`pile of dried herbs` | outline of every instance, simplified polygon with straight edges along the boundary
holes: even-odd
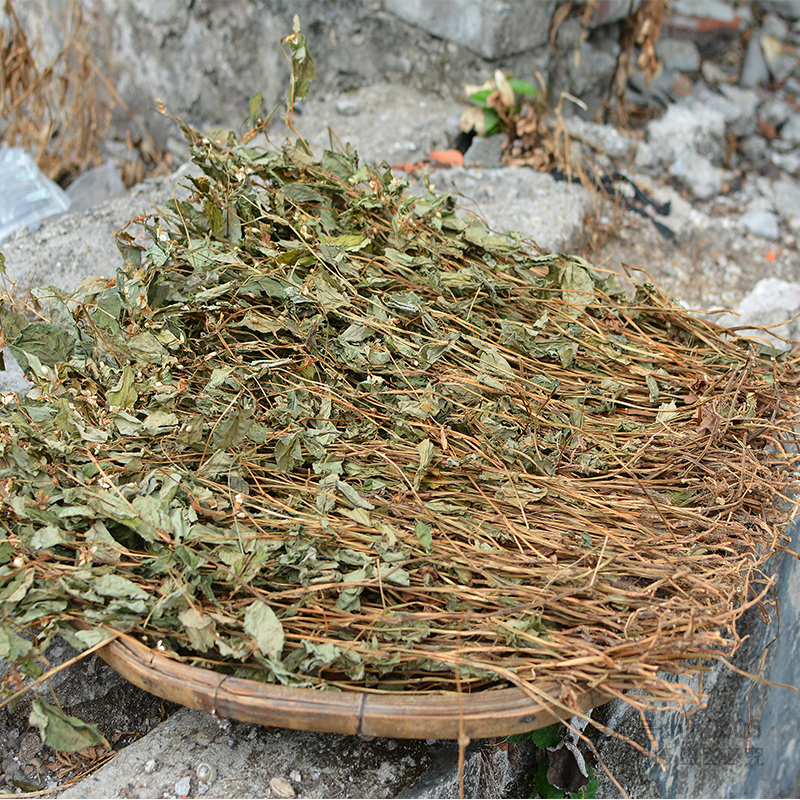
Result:
[[[36,292],[41,320],[32,323],[7,307],[0,312],[6,343],[38,389],[0,409],[2,508],[0,512],[0,656],[35,676],[44,646],[58,633],[83,650],[122,631],[185,663],[259,680],[300,686],[397,691],[476,690],[512,683],[534,691],[538,679],[558,680],[560,708],[569,707],[582,686],[600,686],[611,695],[642,688],[636,702],[691,700],[689,687],[664,680],[658,670],[685,672],[738,646],[734,623],[769,587],[761,567],[780,544],[795,460],[784,445],[797,418],[797,354],[765,354],[756,346],[692,316],[646,284],[629,300],[611,277],[576,257],[540,253],[528,242],[491,233],[480,221],[457,215],[453,198],[427,188],[415,198],[388,168],[359,165],[355,152],[325,152],[317,162],[300,140],[277,151],[215,141],[184,127],[200,177],[190,178],[193,194],[117,235],[124,262],[115,280],[87,279],[71,296],[54,289]]]

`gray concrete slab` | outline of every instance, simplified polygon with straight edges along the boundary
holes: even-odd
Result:
[[[63,798],[131,798],[200,797],[204,795],[220,798],[255,797],[458,797],[459,790],[458,745],[449,741],[374,739],[265,728],[217,719],[206,713],[183,708],[138,742],[128,746],[114,760],[59,796]],[[530,745],[500,747],[494,742],[470,746],[465,758],[464,787],[466,797],[514,796],[513,787],[524,788]]]

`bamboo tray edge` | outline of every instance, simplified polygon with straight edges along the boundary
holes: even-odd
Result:
[[[445,693],[399,693],[341,692],[283,686],[227,676],[213,671],[176,662],[127,637],[112,642],[99,649],[97,654],[117,672],[136,686],[163,699],[209,713],[219,718],[304,731],[410,739],[459,739],[463,734],[472,739],[497,737],[534,730],[551,724],[558,719],[540,703],[517,688],[488,690],[471,694]],[[577,697],[581,710],[588,711],[613,699],[596,689],[588,689]],[[556,696],[559,686],[541,685],[542,690]]]

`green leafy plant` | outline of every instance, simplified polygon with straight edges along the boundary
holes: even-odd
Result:
[[[537,748],[544,749],[557,746],[560,740],[558,722],[547,727],[519,734],[516,734],[506,737],[507,741],[511,743],[520,743],[526,741],[532,741]]]
[[[587,767],[589,780],[588,784],[574,793],[565,792],[551,785],[547,776],[549,764],[549,760],[545,754],[541,752],[534,767],[531,797],[554,798],[561,800],[565,798],[577,798],[584,800],[597,797],[599,783],[591,766]],[[547,727],[525,733],[508,736],[506,740],[510,743],[520,743],[526,741],[532,741],[536,747],[543,751],[551,747],[556,747],[561,740],[559,733],[560,724],[556,723]]]
[[[592,800],[597,797],[599,789],[599,783],[591,767],[587,767],[589,779],[588,784],[574,793],[565,792],[551,785],[547,779],[548,759],[542,756],[537,762],[533,775],[533,783],[531,797],[552,798],[559,800],[575,798],[579,800]]]
[[[497,69],[493,77],[480,86],[465,85],[466,94],[474,105],[466,110],[462,115],[460,123],[462,130],[475,130],[479,135],[488,136],[507,130],[512,126],[514,118],[523,112],[524,97],[538,97],[538,89],[530,83],[506,75]]]

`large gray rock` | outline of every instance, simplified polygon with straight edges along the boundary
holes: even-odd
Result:
[[[495,168],[503,166],[502,157],[503,136],[497,135],[487,137],[476,136],[473,140],[470,146],[464,154],[464,164],[468,167],[493,167]]]
[[[76,0],[93,24],[93,38],[99,66],[114,79],[120,102],[115,104],[115,128],[120,134],[142,123],[162,148],[170,149],[178,134],[176,124],[156,111],[156,98],[162,100],[169,112],[207,130],[225,127],[237,130],[247,116],[249,99],[260,90],[267,113],[283,103],[289,84],[289,64],[279,42],[292,31],[294,14],[298,16],[318,68],[310,97],[319,98],[390,79],[445,96],[462,97],[464,82],[481,83],[499,68],[531,82],[538,70],[544,75],[556,103],[564,90],[587,100],[592,114],[608,91],[619,51],[619,21],[640,5],[641,0],[605,0],[594,7],[587,41],[579,18],[567,18],[559,28],[559,48],[547,47],[557,0],[333,0],[323,3],[312,0],[238,0],[234,3],[175,0]],[[61,0],[17,4],[25,26],[46,42],[46,52],[55,58],[65,42],[57,21],[72,7]]]
[[[694,72],[700,70],[700,50],[693,40],[663,37],[656,44],[656,54],[667,70],[676,70],[684,72]]]
[[[337,141],[343,145],[350,142],[358,152],[361,162],[379,164],[384,161],[393,164],[416,162],[427,158],[431,151],[449,147],[448,115],[459,115],[465,106],[453,100],[422,92],[411,87],[390,84],[383,81],[346,93],[342,99],[311,97],[303,104],[300,114],[295,115],[294,124],[318,158]],[[287,132],[280,120],[270,138],[279,145]],[[352,113],[343,114],[342,107]]]
[[[688,149],[678,153],[668,171],[671,176],[675,178],[690,191],[693,196],[699,200],[709,200],[719,195],[722,185],[722,172],[714,166],[709,159]]]
[[[312,98],[349,90],[388,79],[410,83],[426,92],[461,93],[464,81],[485,81],[498,65],[481,53],[487,48],[519,77],[533,81],[535,69],[546,69],[546,45],[555,0],[533,3],[466,0],[461,10],[450,19],[450,24],[473,26],[470,33],[484,38],[475,53],[464,44],[432,34],[385,10],[382,1],[342,0],[322,3],[312,0],[298,0],[290,5],[282,0],[238,0],[234,3],[159,0],[78,0],[88,18],[96,21],[97,58],[108,74],[113,74],[117,92],[124,101],[115,107],[115,125],[120,132],[137,127],[124,108],[129,108],[163,148],[178,133],[175,125],[156,111],[156,98],[163,100],[170,112],[198,126],[213,130],[222,126],[237,129],[247,116],[249,98],[261,90],[267,113],[284,101],[289,84],[289,63],[281,48],[280,38],[292,32],[294,14],[298,14],[318,70],[311,91]],[[63,35],[54,21],[70,7],[61,0],[44,0],[40,3],[17,3],[27,28],[44,37],[54,58],[63,45]],[[403,14],[406,4],[400,3],[395,10]],[[525,50],[515,57],[515,47]],[[109,64],[101,63],[108,52]],[[428,3],[419,10],[427,14]]]
[[[740,217],[739,222],[746,230],[755,235],[765,238],[775,240],[779,238],[779,219],[774,213],[766,209],[753,209],[748,211]]]
[[[557,0],[538,0],[532,3],[527,0],[383,0],[387,11],[435,36],[464,46],[479,55],[491,60],[535,49],[547,43],[552,16]]]
[[[777,326],[770,331],[783,339],[800,340],[800,323],[797,319],[787,323],[800,312],[800,283],[786,281],[775,278],[767,278],[758,282],[754,288],[738,305],[734,313],[727,313],[717,318],[721,325],[741,327],[747,325],[760,326]],[[743,335],[754,335],[772,342],[781,348],[787,346],[765,332],[744,328]]]
[[[456,169],[436,171],[433,178],[437,191],[454,191],[464,196],[460,205],[465,212],[474,213],[486,220],[490,228],[500,232],[517,231],[524,237],[533,239],[542,249],[557,252],[574,247],[580,239],[583,218],[591,206],[591,199],[581,185],[556,181],[550,174],[538,172],[526,167],[505,167],[498,169]]]
[[[688,97],[683,101],[669,107],[663,116],[649,123],[647,129],[648,143],[655,147],[663,161],[673,161],[679,153],[691,150],[714,160],[721,157],[724,145],[726,118],[723,112],[706,104]]]

